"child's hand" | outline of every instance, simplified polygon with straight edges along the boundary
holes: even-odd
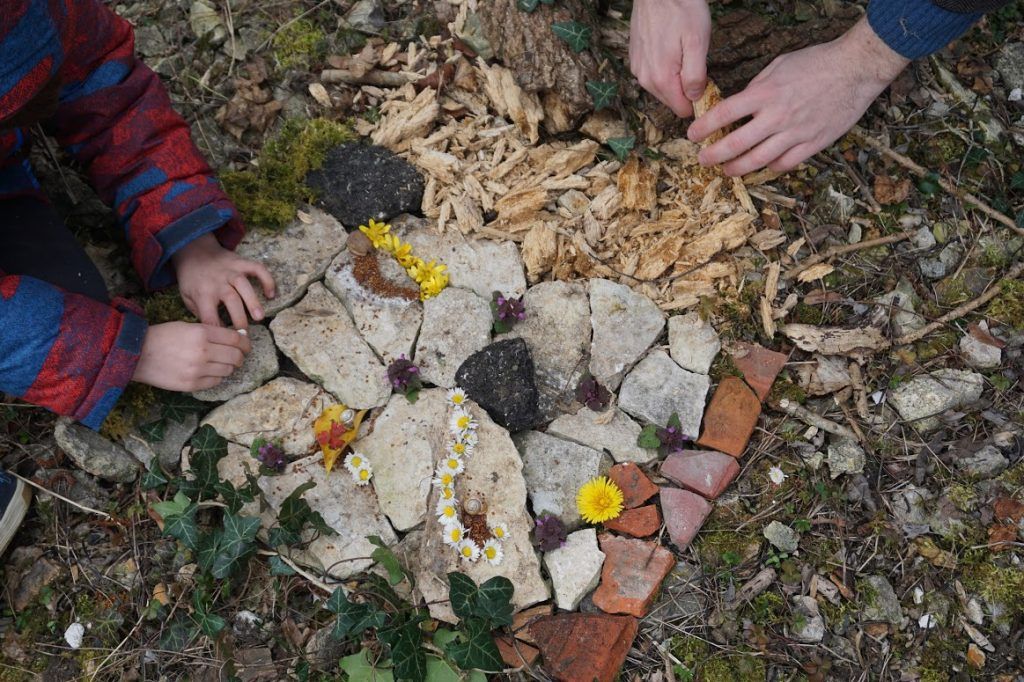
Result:
[[[221,325],[217,310],[220,304],[224,305],[235,329],[244,329],[248,327],[247,309],[253,321],[263,320],[264,312],[248,277],[255,277],[261,282],[266,298],[273,298],[275,294],[274,280],[267,268],[261,264],[241,257],[220,245],[212,234],[207,234],[188,244],[171,257],[176,269],[180,294],[187,308],[206,325]]]
[[[211,388],[218,385],[237,368],[241,366],[245,356],[252,348],[247,337],[232,329],[202,324],[182,322],[172,322],[148,327],[132,380],[168,390],[189,392]]]

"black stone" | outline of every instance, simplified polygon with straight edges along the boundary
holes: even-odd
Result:
[[[371,220],[386,221],[404,213],[419,213],[425,182],[417,169],[400,157],[383,147],[358,143],[347,143],[335,147],[328,151],[321,169],[309,172],[305,181],[317,196],[317,203],[350,230]]]
[[[470,356],[459,368],[456,374],[457,385],[465,390],[468,396],[486,410],[493,420],[513,433],[529,429],[539,421],[538,392],[535,381],[535,370],[532,356],[524,339],[517,338],[495,342]]]

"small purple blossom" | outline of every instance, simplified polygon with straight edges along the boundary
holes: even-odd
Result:
[[[666,455],[684,450],[685,444],[692,439],[685,434],[679,426],[674,425],[670,425],[665,428],[659,428],[656,432],[657,437],[660,442],[659,454]]]
[[[556,516],[545,511],[537,517],[535,521],[534,538],[534,544],[539,547],[544,552],[551,551],[563,546],[567,537],[567,531],[563,522]]]
[[[271,442],[265,442],[258,446],[257,458],[265,468],[278,472],[283,471],[287,463],[287,460],[283,451],[279,445]]]
[[[525,319],[526,313],[522,297],[516,298],[507,297],[496,291],[493,295],[491,306],[494,323],[494,329],[496,333],[503,333],[509,331],[516,323]]]
[[[405,355],[401,355],[398,359],[394,360],[389,366],[387,371],[389,380],[394,390],[401,393],[407,393],[422,387],[419,368],[411,361],[406,358]]]
[[[611,398],[611,394],[606,388],[599,384],[593,376],[588,373],[580,380],[576,390],[576,399],[587,406],[591,410],[597,412],[605,409],[608,405]]]

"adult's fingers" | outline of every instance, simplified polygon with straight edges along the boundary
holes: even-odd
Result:
[[[768,164],[768,166],[772,171],[781,172],[792,170],[819,151],[821,148],[812,143],[803,143],[793,147]]]
[[[729,176],[739,176],[765,167],[774,160],[785,154],[792,144],[792,138],[784,133],[776,133],[740,157],[724,165],[722,170]]]
[[[252,319],[258,321],[263,319],[264,313],[262,306],[260,304],[256,293],[248,279],[245,275],[239,273],[231,282],[231,284],[241,298],[249,312]]]
[[[245,274],[255,277],[261,284],[266,298],[274,298],[276,295],[276,285],[273,277],[269,270],[261,263],[254,261],[245,261],[242,269]]]
[[[221,301],[227,311],[233,327],[236,329],[247,329],[249,322],[242,300],[233,286],[221,295]]]
[[[702,116],[696,119],[689,127],[687,135],[691,141],[699,142],[718,130],[756,112],[761,105],[759,97],[747,89],[724,100]]]
[[[700,152],[699,157],[700,162],[706,166],[718,165],[741,156],[772,135],[773,131],[765,121],[764,117],[758,116]],[[770,161],[776,157],[771,157],[764,162]]]
[[[703,95],[707,80],[707,69],[706,64],[708,45],[702,38],[695,38],[685,49],[680,74],[680,81],[686,98],[692,102],[697,100]]]
[[[220,327],[206,326],[206,337],[209,342],[222,345],[236,348],[247,354],[251,349],[251,344],[247,336],[241,335],[234,329],[229,329]]]
[[[679,74],[681,66],[677,65],[672,67],[661,67],[662,71],[656,75],[651,83],[647,88],[656,98],[668,107],[679,117],[688,117],[692,115],[692,103],[688,100],[683,92]]]

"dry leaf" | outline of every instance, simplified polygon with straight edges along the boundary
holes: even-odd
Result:
[[[1003,524],[994,524],[988,528],[988,544],[990,551],[997,552],[1012,550],[1017,539],[1018,529],[1016,523],[1005,523]]]
[[[834,271],[834,266],[826,263],[819,263],[809,267],[799,273],[797,277],[799,282],[806,283],[823,278]]]
[[[874,196],[877,202],[884,205],[899,204],[908,198],[911,186],[911,180],[908,178],[897,180],[887,175],[879,175],[875,177],[873,191]]]
[[[363,410],[356,412],[351,424],[347,424],[342,421],[342,414],[350,408],[342,404],[336,404],[327,407],[316,420],[313,425],[315,437],[323,453],[325,469],[330,473],[334,464],[343,451],[354,441],[358,434],[360,424],[367,411]]]
[[[558,245],[556,232],[550,229],[542,222],[538,222],[526,235],[522,244],[522,255],[527,274],[531,282],[539,281],[540,277],[551,269],[557,256]]]
[[[997,520],[1013,522],[1014,523],[1019,522],[1024,516],[1024,504],[1010,497],[1000,496],[993,502],[993,509],[994,515]]]
[[[313,82],[308,87],[311,96],[322,106],[326,108],[333,108],[333,103],[329,94],[324,85],[317,82]]]

